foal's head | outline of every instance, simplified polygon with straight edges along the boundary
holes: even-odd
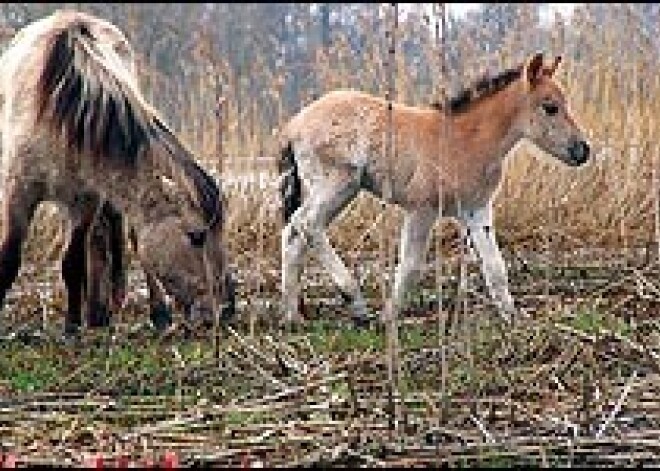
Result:
[[[561,60],[560,56],[556,57],[552,64],[548,67],[544,65],[542,53],[537,53],[530,58],[524,66],[522,77],[525,98],[523,107],[518,119],[518,125],[523,137],[527,138],[540,148],[570,166],[579,166],[589,161],[590,147],[584,133],[577,124],[568,106],[564,92],[558,84],[552,78]]]

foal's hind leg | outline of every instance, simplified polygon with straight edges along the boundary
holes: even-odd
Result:
[[[21,255],[22,245],[27,235],[27,231],[36,209],[42,198],[42,193],[36,185],[24,184],[13,184],[7,186],[7,190],[4,195],[3,204],[2,238],[0,242],[0,310],[4,305],[6,294],[18,275],[21,262]]]
[[[298,300],[300,295],[299,276],[303,257],[311,244],[317,251],[320,261],[328,270],[344,296],[352,301],[356,318],[366,318],[365,303],[357,281],[338,256],[326,236],[325,230],[330,223],[357,194],[360,188],[358,182],[348,177],[339,177],[334,181],[330,179],[318,184],[308,192],[310,196],[292,217],[282,234],[282,249],[283,265],[282,284],[285,312],[287,321],[301,321],[298,306]]]

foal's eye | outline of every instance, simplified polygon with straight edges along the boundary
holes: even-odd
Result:
[[[550,116],[557,114],[559,110],[559,106],[557,104],[550,102],[546,102],[541,105],[545,113]]]

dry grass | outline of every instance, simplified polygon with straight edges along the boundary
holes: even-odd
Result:
[[[560,77],[582,125],[589,130],[600,152],[590,167],[575,172],[523,146],[510,157],[496,208],[496,230],[510,267],[512,292],[517,303],[533,314],[533,320],[502,336],[489,320],[492,313],[475,263],[467,263],[466,291],[460,292],[460,249],[453,225],[446,221],[436,226],[426,275],[402,332],[401,429],[393,436],[382,335],[371,331],[359,335],[335,325],[313,324],[300,336],[282,337],[268,327],[277,316],[280,254],[280,200],[275,188],[228,184],[237,174],[263,172],[275,178],[275,137],[278,124],[311,100],[312,94],[340,87],[353,87],[384,95],[387,82],[382,32],[374,32],[369,18],[359,19],[368,40],[358,53],[338,31],[330,48],[315,55],[316,89],[300,90],[300,102],[291,110],[282,97],[288,69],[269,69],[259,57],[245,76],[239,78],[219,57],[199,57],[187,77],[166,77],[144,67],[142,81],[152,102],[177,112],[170,117],[206,167],[221,173],[228,199],[227,242],[240,278],[241,316],[246,328],[225,333],[220,361],[212,358],[211,341],[146,338],[126,331],[147,316],[139,278],[131,282],[133,300],[121,315],[120,336],[88,333],[80,346],[66,347],[47,341],[34,347],[6,341],[0,361],[0,390],[9,402],[1,404],[0,441],[36,463],[55,455],[60,462],[77,463],[82,452],[100,451],[111,457],[125,452],[134,457],[176,448],[187,461],[240,465],[243,455],[270,465],[346,463],[404,465],[447,462],[458,465],[657,463],[658,374],[660,339],[654,319],[658,304],[657,232],[660,110],[660,81],[652,48],[625,5],[611,6],[612,19],[628,25],[617,30],[578,15],[572,32],[553,27],[553,37],[541,38],[550,51],[567,56]],[[388,293],[401,213],[364,195],[334,223],[329,234],[344,260],[358,273],[375,310]],[[65,239],[63,216],[44,206],[31,230],[24,266],[8,316],[11,326],[45,323],[51,332],[58,332],[65,297],[57,271],[37,268],[56,265]],[[459,40],[463,67],[449,82],[471,79],[488,66],[508,66],[522,58],[534,33],[523,16],[496,53],[483,54],[468,36]],[[429,103],[444,80],[398,53],[396,83],[398,98],[410,104]],[[312,318],[325,321],[348,316],[328,278],[312,259],[305,277]],[[425,60],[435,72],[439,55],[431,37],[419,27],[401,26],[399,41],[422,43]],[[218,78],[224,81],[226,103],[220,143],[214,105]],[[447,336],[438,336],[438,302],[454,317]],[[40,281],[55,294],[44,297]],[[574,42],[582,45],[578,62]]]

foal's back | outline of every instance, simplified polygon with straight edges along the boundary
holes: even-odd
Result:
[[[387,190],[392,190],[389,201],[405,204],[411,199],[412,188],[418,185],[417,180],[428,171],[426,167],[439,148],[438,131],[442,118],[435,109],[413,107],[393,102],[391,115],[388,100],[362,92],[351,90],[337,90],[326,94],[306,107],[290,120],[283,132],[284,141],[292,143],[304,182],[319,174],[354,172],[361,175],[363,187],[382,197],[388,195]],[[396,148],[394,153],[387,152],[393,142]],[[419,187],[415,191],[419,196]]]

